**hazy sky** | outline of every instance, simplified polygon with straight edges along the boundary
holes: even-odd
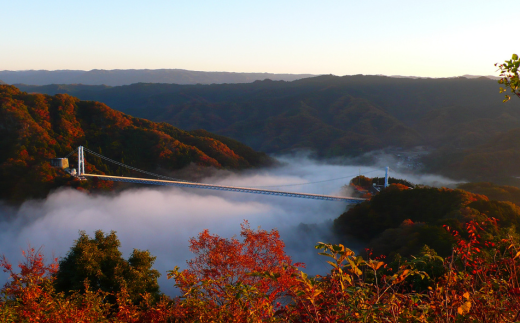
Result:
[[[0,70],[55,69],[144,69],[177,68],[206,71],[334,74],[338,75],[361,74],[409,75],[439,77],[472,74],[484,75],[495,74],[494,63],[510,58],[512,52],[520,52],[520,42],[514,29],[516,25],[518,0],[443,0],[429,1],[407,0],[341,0],[317,0],[209,1],[200,0],[186,1],[164,0],[132,1],[110,0],[71,1],[56,0],[21,0],[17,1],[1,1]]]

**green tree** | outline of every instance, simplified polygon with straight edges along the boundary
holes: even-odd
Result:
[[[156,270],[151,268],[156,258],[147,251],[134,249],[128,260],[123,259],[122,254],[119,250],[120,242],[113,230],[106,236],[102,230],[95,231],[95,236],[92,240],[84,231],[80,231],[80,236],[65,258],[60,261],[55,284],[58,291],[69,293],[76,291],[84,292],[86,282],[91,290],[101,290],[107,292],[118,292],[125,288],[134,304],[142,299],[141,294],[150,293],[154,299],[158,299],[160,295],[157,279],[161,274]],[[115,302],[115,298],[113,297],[108,301]]]
[[[499,68],[501,78],[497,83],[502,84],[507,88],[500,87],[500,93],[506,92],[508,87],[512,93],[520,98],[520,73],[519,75],[520,61],[518,54],[513,54],[511,59],[506,61],[501,64],[496,63],[495,65]],[[512,98],[506,94],[504,101],[505,102],[509,101]]]

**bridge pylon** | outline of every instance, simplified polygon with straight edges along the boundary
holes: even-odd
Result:
[[[387,188],[388,186],[389,171],[389,167],[387,166],[385,169],[385,179],[384,188]]]
[[[85,165],[84,158],[84,153],[83,146],[78,146],[78,176],[85,174],[85,170],[84,165]]]

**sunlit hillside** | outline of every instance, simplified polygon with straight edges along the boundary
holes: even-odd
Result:
[[[151,171],[171,172],[192,164],[202,166],[219,168],[240,169],[269,164],[269,158],[234,140],[202,131],[189,132],[181,130],[165,123],[157,123],[133,117],[111,109],[103,103],[91,101],[81,101],[74,97],[64,94],[52,96],[37,94],[27,94],[12,86],[2,85],[0,91],[0,198],[15,201],[21,201],[29,197],[44,197],[50,190],[63,185],[88,188],[98,185],[102,188],[111,183],[89,183],[78,181],[61,170],[50,167],[49,158],[63,157],[80,145],[130,165]],[[109,166],[93,155],[87,159],[87,170],[94,173],[120,175],[124,170],[115,165]],[[72,155],[71,163],[77,159]]]

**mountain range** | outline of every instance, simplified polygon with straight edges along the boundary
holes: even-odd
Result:
[[[496,82],[486,78],[470,79],[463,78],[447,79],[400,79],[381,76],[328,76],[321,76],[289,82],[267,80],[244,84],[187,85],[142,83],[118,87],[77,85],[19,86],[24,91],[52,94],[67,93],[83,99],[103,102],[115,109],[132,115],[160,122],[166,122],[186,130],[203,129],[234,138],[265,152],[281,152],[296,148],[312,148],[324,155],[346,155],[356,151],[365,151],[391,146],[404,146],[427,145],[435,147],[450,146],[460,149],[477,146],[497,134],[520,126],[520,103],[503,104]]]
[[[53,94],[67,93],[85,100],[101,101],[113,108],[132,115],[158,122],[165,122],[185,130],[202,129],[240,141],[257,150],[273,153],[282,153],[298,149],[311,149],[320,157],[357,156],[370,151],[391,147],[405,149],[422,145],[435,152],[424,160],[430,170],[457,178],[471,180],[503,180],[514,167],[501,167],[505,162],[513,165],[517,161],[511,152],[520,152],[513,142],[515,129],[520,128],[520,100],[503,103],[497,82],[484,77],[476,78],[419,79],[361,75],[340,77],[325,75],[288,82],[267,80],[238,84],[186,85],[141,83],[118,87],[77,85],[19,86],[24,91]],[[501,163],[491,162],[499,152],[494,150],[509,147],[501,153]],[[465,158],[476,163],[464,162]]]
[[[266,79],[291,81],[312,76],[311,74],[286,74],[264,73],[245,73],[193,71],[181,69],[159,69],[102,70],[97,69],[89,71],[73,70],[58,70],[54,71],[42,70],[12,71],[0,71],[0,79],[9,84],[26,84],[35,85],[58,84],[75,84],[98,85],[103,84],[112,86],[127,85],[140,82],[153,83],[199,84],[228,83],[248,83],[253,81]]]

